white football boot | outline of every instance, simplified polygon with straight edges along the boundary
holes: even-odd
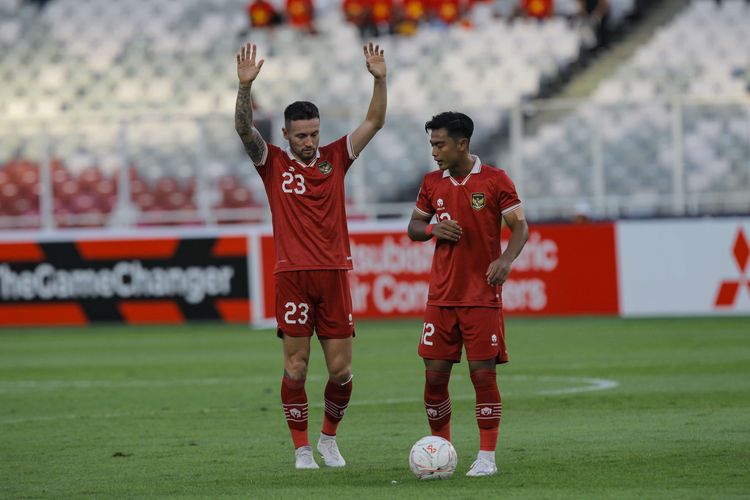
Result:
[[[335,436],[329,436],[322,434],[321,435],[317,445],[317,449],[321,455],[326,466],[331,467],[344,467],[346,463],[338,448]]]
[[[477,458],[465,476],[474,477],[488,476],[496,474],[498,471],[497,467],[495,463],[481,458]]]
[[[295,450],[295,465],[296,469],[319,469],[318,465],[315,461],[313,456],[312,447],[308,445],[300,447]]]

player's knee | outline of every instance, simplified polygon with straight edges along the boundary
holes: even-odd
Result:
[[[437,386],[448,385],[450,377],[450,372],[437,371],[433,370],[426,370],[426,383],[431,386]]]
[[[287,359],[285,363],[285,374],[290,378],[294,380],[305,380],[306,378],[308,365],[307,360],[303,359],[296,359]]]
[[[329,372],[329,379],[333,382],[342,385],[346,384],[352,380],[353,376],[352,372],[349,366],[341,369],[335,369]]]
[[[471,371],[470,375],[472,382],[475,387],[484,387],[489,386],[496,385],[496,371],[488,369],[479,369]]]

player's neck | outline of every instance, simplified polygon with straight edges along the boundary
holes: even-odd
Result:
[[[461,160],[458,164],[451,168],[449,168],[450,175],[455,178],[461,178],[465,177],[472,171],[474,162],[472,156],[468,155]]]

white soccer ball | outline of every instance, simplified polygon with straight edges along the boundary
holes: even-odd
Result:
[[[409,461],[410,468],[417,478],[422,480],[435,479],[447,479],[451,477],[455,471],[457,464],[457,454],[455,449],[451,443],[442,437],[434,436],[426,436],[417,441],[410,450]]]

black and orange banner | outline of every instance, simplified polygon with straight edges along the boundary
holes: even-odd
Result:
[[[251,321],[251,304],[249,294],[247,236],[218,236],[216,237],[84,240],[55,242],[18,242],[0,243],[0,326],[65,325],[72,326],[103,322],[137,324],[175,324],[199,320],[247,323]]]

